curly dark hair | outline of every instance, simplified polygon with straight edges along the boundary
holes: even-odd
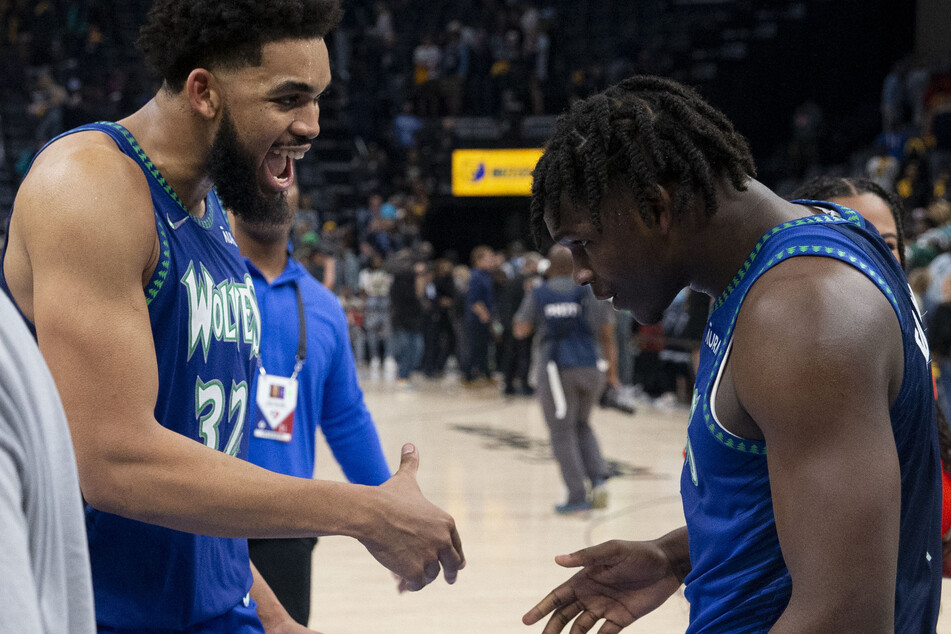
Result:
[[[745,190],[747,180],[755,176],[755,165],[745,138],[737,132],[725,115],[702,99],[696,91],[669,79],[653,76],[634,76],[598,94],[576,103],[558,119],[555,132],[533,174],[531,224],[536,241],[543,243],[547,234],[543,216],[548,212],[557,226],[562,195],[588,208],[595,226],[600,229],[600,203],[609,183],[629,187],[637,204],[636,210],[647,223],[652,223],[651,206],[658,201],[657,184],[677,184],[673,203],[674,213],[686,213],[698,193],[703,199],[706,213],[713,215],[717,209],[715,187],[718,180],[726,176],[737,190]]]
[[[156,0],[150,10],[137,42],[147,64],[163,78],[168,89],[176,92],[181,90],[190,72],[197,67],[213,68],[217,67],[234,68],[261,64],[261,48],[264,44],[288,38],[322,38],[339,23],[343,13],[338,0]]]
[[[892,215],[896,225],[896,233],[897,249],[902,269],[906,269],[903,220],[904,214],[904,206],[900,197],[895,193],[889,191],[868,178],[852,177],[819,176],[802,185],[792,194],[791,199],[822,200],[840,197],[849,197],[869,193],[876,195],[886,203]]]

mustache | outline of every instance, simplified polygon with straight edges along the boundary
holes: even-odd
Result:
[[[276,144],[272,147],[292,147],[306,145],[311,143],[311,140],[305,136],[293,136],[289,142],[284,142]]]

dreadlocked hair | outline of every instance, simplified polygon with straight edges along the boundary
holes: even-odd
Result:
[[[657,184],[677,186],[672,205],[675,213],[684,214],[691,208],[698,193],[703,200],[705,212],[710,216],[717,211],[716,183],[727,176],[735,189],[743,191],[749,178],[755,177],[755,165],[747,143],[724,114],[707,103],[692,89],[668,79],[652,76],[634,76],[598,94],[576,103],[558,119],[555,131],[533,173],[531,212],[531,227],[537,243],[543,243],[548,234],[544,219],[546,211],[557,227],[562,196],[588,209],[595,227],[601,229],[600,205],[609,185],[628,187],[636,202],[636,210],[648,225],[653,222],[651,209],[660,200]]]
[[[896,225],[897,249],[902,270],[906,269],[905,247],[903,222],[904,214],[904,206],[900,197],[895,193],[889,191],[868,178],[846,177],[818,176],[799,187],[792,195],[792,199],[819,200],[827,200],[831,198],[848,197],[866,194],[872,194],[883,200],[889,208]]]

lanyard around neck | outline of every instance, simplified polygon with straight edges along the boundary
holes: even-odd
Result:
[[[298,346],[295,357],[295,364],[293,372],[290,378],[295,380],[303,366],[306,358],[306,325],[303,302],[299,285],[295,279],[292,283],[294,286],[296,296],[299,330]],[[266,374],[261,355],[259,353],[258,358],[258,367],[261,374]]]

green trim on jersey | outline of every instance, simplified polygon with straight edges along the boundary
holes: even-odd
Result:
[[[163,189],[191,219],[205,229],[209,229],[213,226],[214,220],[214,214],[212,209],[206,207],[206,212],[202,218],[198,218],[189,213],[188,209],[180,198],[171,187],[140,146],[137,141],[128,130],[121,125],[115,122],[103,121],[102,124],[107,125],[120,132],[129,143],[142,163]]]
[[[155,270],[145,291],[147,305],[151,305],[152,301],[157,297],[159,292],[163,286],[169,272],[170,262],[170,250],[168,236],[160,217],[156,213],[156,225],[161,246],[159,263]]]
[[[840,219],[828,214],[817,214],[784,223],[775,227],[760,239],[743,265],[727,287],[713,305],[711,312],[715,311],[724,304],[730,295],[745,277],[759,253],[772,236],[785,229],[795,226],[839,221]],[[856,224],[860,224],[859,215],[853,212],[843,219]]]

